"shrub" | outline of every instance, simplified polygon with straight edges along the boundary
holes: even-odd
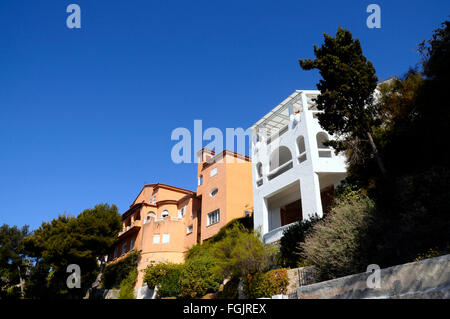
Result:
[[[315,266],[321,279],[325,280],[363,271],[368,264],[363,251],[362,246],[367,239],[366,237],[374,209],[374,202],[361,193],[356,196],[346,197],[340,198],[335,206],[327,217],[313,226],[313,230],[307,236],[305,242],[300,245],[304,251],[302,255],[308,264]]]
[[[252,216],[237,218],[232,220],[222,227],[219,232],[209,239],[209,242],[214,243],[220,241],[226,237],[227,236],[227,232],[236,227],[238,227],[243,230],[248,230],[246,231],[251,232],[253,229],[253,215],[250,215]]]
[[[303,251],[302,247],[298,244],[303,243],[307,234],[311,229],[313,225],[321,219],[315,214],[310,220],[301,220],[297,222],[283,231],[283,235],[280,241],[280,258],[281,264],[285,267],[289,267],[293,268],[301,266],[305,266],[303,260],[300,256]]]
[[[133,269],[129,274],[120,284],[120,289],[118,298],[121,299],[134,299],[136,298],[134,294],[134,289],[137,279],[137,269]]]
[[[216,271],[224,277],[238,277],[243,278],[248,274],[252,274],[265,271],[269,269],[275,264],[276,252],[276,248],[270,245],[264,244],[257,233],[245,229],[242,225],[236,224],[225,232],[223,239],[213,245],[212,250],[216,260]]]
[[[253,275],[248,275],[244,282],[243,291],[246,297],[251,299],[260,298],[265,298],[280,294],[286,294],[287,289],[289,282],[287,271],[286,269],[278,269],[263,273],[257,273]]]
[[[181,289],[180,282],[180,278],[183,265],[166,262],[167,263],[153,263],[147,267],[145,272],[144,281],[147,283],[148,287],[157,287],[159,297],[175,297],[179,295]]]
[[[126,256],[125,258],[115,263],[106,266],[103,272],[102,279],[101,283],[103,288],[109,289],[114,288],[119,288],[123,280],[128,277],[131,272],[137,268],[138,263],[140,256],[140,252],[136,251]]]
[[[214,258],[210,252],[205,250],[200,254],[198,254],[194,257],[187,259],[181,271],[180,286],[180,296],[188,298],[195,298],[203,296],[207,293],[217,291],[220,285],[221,279],[213,270],[216,264]]]

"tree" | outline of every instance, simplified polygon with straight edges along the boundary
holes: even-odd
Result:
[[[238,277],[243,278],[249,274],[254,274],[258,272],[262,272],[267,270],[274,265],[276,256],[276,248],[272,246],[263,243],[259,237],[259,234],[248,230],[238,223],[231,228],[227,230],[224,237],[218,242],[213,245],[213,251],[216,261],[216,270],[225,278],[230,277]]]
[[[121,218],[115,205],[101,204],[86,210],[77,217],[62,215],[50,222],[45,222],[26,239],[24,243],[29,255],[35,258],[36,265],[45,264],[51,266],[47,284],[50,291],[49,295],[56,297],[64,295],[79,299],[95,278],[98,267],[98,261],[111,249],[117,238],[118,233],[121,228]],[[81,284],[83,289],[74,289],[68,290],[66,283],[67,276],[66,269],[69,264],[78,264],[81,269]]]
[[[0,297],[5,293],[8,288],[24,283],[21,281],[25,275],[27,265],[24,254],[23,247],[23,241],[28,233],[28,225],[21,228],[14,226],[11,227],[4,223],[0,228]]]
[[[290,267],[294,268],[299,266],[302,262],[300,256],[303,251],[299,244],[304,242],[307,233],[311,230],[313,225],[321,219],[316,215],[311,218],[312,219],[301,220],[297,222],[283,231],[283,235],[280,240],[280,255],[281,261],[285,267]]]
[[[342,139],[328,142],[338,151],[343,151],[349,142],[353,140],[368,141],[376,158],[381,173],[385,175],[386,171],[373,139],[372,127],[378,123],[377,110],[375,106],[373,94],[377,84],[377,78],[375,74],[375,69],[371,62],[363,55],[359,39],[354,39],[349,31],[339,27],[335,37],[324,34],[324,44],[320,47],[314,46],[315,59],[299,59],[301,68],[305,70],[318,69],[322,78],[316,86],[321,93],[316,100],[318,109],[325,112],[318,115],[320,125],[331,134],[335,134]]]

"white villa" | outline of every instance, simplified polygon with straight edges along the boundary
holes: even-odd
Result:
[[[252,148],[251,153],[253,174],[254,222],[255,230],[260,226],[264,242],[269,243],[277,241],[281,238],[284,229],[301,218],[306,220],[315,214],[321,216],[327,212],[332,201],[334,189],[346,175],[345,157],[341,155],[336,156],[331,148],[323,145],[324,141],[328,140],[328,134],[320,126],[316,115],[319,113],[313,100],[321,92],[310,90],[297,90],[252,126]]]

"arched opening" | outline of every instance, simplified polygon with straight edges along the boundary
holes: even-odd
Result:
[[[270,171],[272,171],[277,168],[282,166],[292,160],[292,156],[290,151],[288,147],[284,146],[282,146],[277,149],[273,151],[270,157],[270,164],[269,162]]]
[[[150,222],[152,218],[155,219],[156,219],[156,213],[152,211],[151,211],[147,214],[146,218],[146,222]]]
[[[257,163],[256,167],[258,178],[261,178],[262,176],[262,163],[260,162],[258,163]]]
[[[324,132],[319,132],[318,134],[317,132],[316,138],[318,150],[319,157],[331,157],[331,151],[329,146],[325,145],[325,142],[329,141],[328,135]]]
[[[329,148],[330,147],[323,144],[328,141],[329,141],[328,136],[325,132],[318,132],[316,136],[317,146],[320,150],[321,149]]]
[[[293,167],[292,160],[292,156],[291,152],[287,146],[281,146],[272,152],[269,164],[270,172],[268,175],[269,180],[274,178],[282,174]]]
[[[307,157],[306,155],[306,151],[305,140],[303,136],[299,136],[297,139],[298,156],[298,162],[300,163],[306,161]]]

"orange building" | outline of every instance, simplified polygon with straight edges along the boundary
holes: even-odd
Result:
[[[203,149],[198,152],[199,159],[197,176],[198,180],[197,192],[160,183],[145,185],[128,210],[122,214],[123,228],[118,237],[117,245],[108,258],[110,264],[125,257],[129,252],[137,250],[141,252],[141,257],[138,267],[138,278],[136,287],[142,287],[145,268],[152,262],[164,262],[183,263],[185,252],[194,245],[208,239],[218,232],[224,225],[233,219],[243,217],[252,213],[253,201],[251,165],[249,157],[228,151],[222,151],[215,156],[214,152]]]

